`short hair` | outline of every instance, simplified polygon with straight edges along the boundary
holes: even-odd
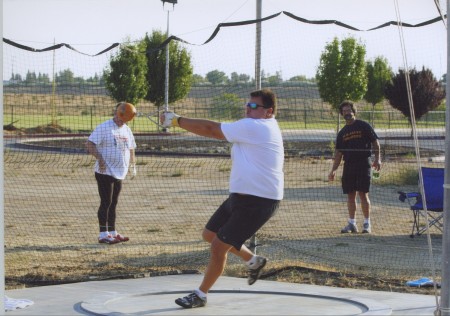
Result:
[[[347,100],[345,101],[344,101],[340,104],[339,109],[340,114],[342,115],[342,110],[344,106],[350,106],[351,109],[354,114],[356,115],[357,111],[357,109],[353,102]]]
[[[265,88],[263,89],[254,91],[250,93],[251,98],[252,97],[261,97],[263,104],[264,108],[272,108],[273,110],[273,115],[275,115],[277,110],[277,99],[275,94],[272,90]]]

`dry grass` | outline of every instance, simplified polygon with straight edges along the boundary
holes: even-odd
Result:
[[[317,265],[313,266],[303,265],[298,265],[298,262],[290,262],[295,265],[292,265],[288,262],[279,263],[280,262],[270,263],[261,276],[261,279],[270,281],[305,284],[334,287],[349,288],[378,291],[410,293],[429,295],[434,295],[435,291],[434,287],[424,287],[420,288],[407,286],[404,284],[412,279],[404,276],[373,276],[365,274],[349,273],[338,271]],[[228,265],[225,270],[224,275],[232,277],[246,278],[247,273],[245,267],[241,264],[235,264],[233,265]],[[437,288],[438,294],[440,293],[440,287]]]
[[[5,252],[7,288],[74,282],[96,279],[135,277],[158,273],[177,273],[181,271],[203,271],[208,258],[208,245],[200,240],[201,230],[212,212],[223,200],[227,193],[230,162],[228,158],[173,156],[138,156],[138,177],[132,181],[125,180],[119,207],[118,224],[133,240],[129,243],[109,246],[96,243],[97,230],[96,213],[98,198],[92,168],[94,161],[89,155],[5,150]],[[407,236],[412,219],[405,206],[397,202],[396,187],[387,183],[375,186],[372,192],[374,235],[341,236],[338,232],[346,217],[345,202],[338,183],[330,184],[325,180],[332,161],[323,157],[298,157],[288,158],[285,163],[286,188],[284,201],[278,213],[257,235],[263,246],[257,248],[260,254],[268,256],[271,260],[264,278],[277,281],[397,291],[429,291],[429,289],[413,289],[403,286],[405,281],[430,272],[426,254],[426,237],[412,239]],[[231,255],[225,275],[244,277],[246,272]],[[387,178],[398,170],[387,162],[382,177]],[[440,235],[435,235],[432,240],[437,250],[441,247]],[[168,146],[154,140],[149,142],[147,147]],[[183,148],[194,148],[185,142]],[[398,232],[399,226],[407,230]]]

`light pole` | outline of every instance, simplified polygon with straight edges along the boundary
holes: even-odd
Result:
[[[261,22],[257,22],[256,25],[256,36],[255,57],[255,76],[256,90],[262,89],[261,88],[261,33],[262,29],[261,26]],[[261,19],[262,11],[262,0],[256,0],[256,19]]]
[[[166,54],[165,75],[165,98],[164,111],[168,111],[169,97],[169,49],[170,43],[167,43],[166,48]],[[169,3],[173,5],[173,12],[175,4],[177,4],[177,0],[161,0],[163,3],[163,8],[164,10],[165,3]],[[167,10],[167,28],[166,35],[168,39],[169,37],[169,22],[170,10]]]
[[[256,22],[256,33],[255,56],[255,78],[256,90],[261,90],[261,30],[262,30],[261,26],[261,22]],[[257,242],[256,235],[253,235],[250,239],[250,249],[256,256],[257,246]],[[262,11],[262,0],[256,0],[256,19],[261,19]]]

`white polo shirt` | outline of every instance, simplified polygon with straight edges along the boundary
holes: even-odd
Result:
[[[232,123],[221,123],[221,129],[228,142],[233,143],[231,154],[232,162],[232,166],[230,178],[230,193],[236,193],[247,194],[277,200],[282,200],[284,191],[284,175],[283,171],[284,159],[284,149],[281,131],[275,118],[260,119],[245,118]]]

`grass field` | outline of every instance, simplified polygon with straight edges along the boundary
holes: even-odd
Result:
[[[10,94],[6,93],[4,97],[4,125],[12,124],[15,128],[26,129],[48,125],[57,125],[62,127],[64,131],[75,133],[90,131],[99,123],[112,116],[114,107],[115,101],[106,96],[78,95],[50,95]],[[316,129],[335,130],[338,123],[338,118],[335,112],[331,111],[331,107],[317,99],[291,98],[277,100],[279,108],[277,118],[282,129]],[[385,129],[396,128],[410,128],[408,120],[399,113],[386,104],[376,107],[377,111],[372,113],[369,106],[363,104],[357,116],[370,122],[377,128]],[[219,119],[210,116],[212,97],[207,98],[185,99],[170,105],[170,109],[181,115],[200,118]],[[146,117],[150,114],[153,121],[158,121],[156,107],[148,102],[144,102],[136,105],[137,110],[144,115],[135,119],[130,124],[134,132],[149,133],[158,131],[158,126]],[[429,113],[416,123],[418,128],[439,127],[445,127],[445,111],[436,111]],[[220,118],[221,121],[227,121],[232,119]],[[244,105],[245,99],[241,99]]]

